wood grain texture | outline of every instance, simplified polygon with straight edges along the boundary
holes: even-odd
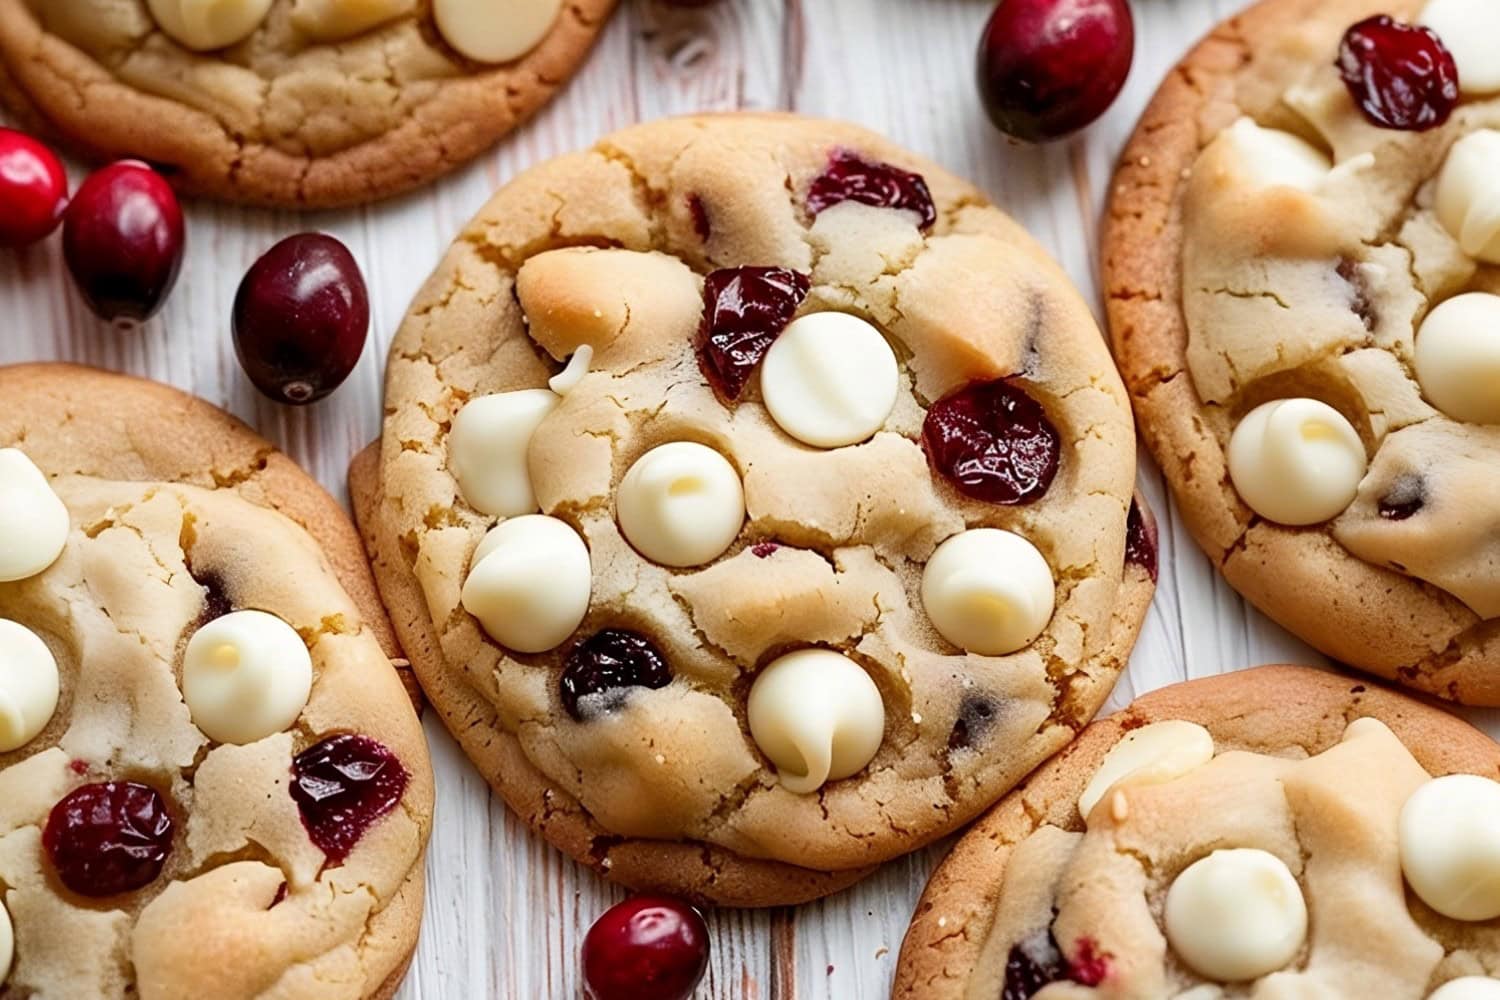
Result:
[[[69,285],[56,239],[19,254],[0,253],[0,362],[70,359],[166,380],[224,406],[252,424],[342,497],[347,461],[380,427],[383,354],[409,300],[458,229],[496,187],[519,170],[631,122],[702,109],[779,108],[848,119],[881,131],[977,183],[1041,239],[1093,302],[1097,301],[1096,220],[1114,159],[1158,81],[1196,38],[1236,7],[1232,0],[1136,0],[1138,47],[1134,72],[1115,109],[1081,138],[1037,150],[1009,145],[986,124],[973,86],[973,51],[991,0],[725,0],[702,10],[671,9],[657,0],[625,0],[586,68],[552,105],[495,151],[425,191],[359,210],[299,215],[198,203],[189,206],[189,253],[179,286],[162,316],[137,333],[123,336],[90,316]],[[502,807],[431,716],[426,720],[438,779],[438,812],[428,866],[428,912],[422,942],[399,1000],[579,997],[578,949],[592,919],[624,894],[551,850]],[[286,409],[261,398],[240,374],[229,338],[230,304],[240,277],[255,257],[279,237],[305,228],[329,231],[349,244],[369,278],[374,319],[370,347],[350,381],[331,399],[311,409]],[[887,995],[898,947],[927,874],[947,847],[942,844],[895,863],[846,893],[799,909],[710,914],[715,952],[701,998],[872,998]],[[1140,482],[1161,521],[1161,584],[1136,654],[1110,705],[1171,682],[1264,662],[1322,663],[1320,657],[1252,610],[1228,588],[1182,530],[1155,469],[1143,468]],[[1500,713],[1469,713],[1495,734]]]

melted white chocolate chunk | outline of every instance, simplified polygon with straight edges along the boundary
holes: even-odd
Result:
[[[1352,503],[1367,467],[1366,450],[1357,432],[1341,413],[1321,401],[1305,398],[1270,401],[1251,411],[1234,429],[1228,451],[1228,466],[1235,490],[1251,509],[1268,520],[1291,526],[1318,524],[1337,515]]]
[[[881,429],[895,404],[899,387],[899,367],[893,350],[877,329],[860,317],[838,312],[821,312],[803,316],[790,323],[767,351],[761,365],[761,387],[763,399],[774,420],[788,435],[814,447],[832,448],[861,443]]]
[[[403,15],[413,12],[416,8],[416,0],[295,0],[292,12],[292,24],[300,31],[320,41],[338,41],[355,36]]]
[[[540,653],[557,647],[579,627],[588,610],[592,585],[590,554],[582,538],[564,521],[541,515],[528,515],[505,520],[488,533],[476,550],[461,595],[463,607],[478,619],[485,631],[501,645],[521,653]]]
[[[2,897],[0,897],[0,986],[8,976],[13,961],[14,951],[14,937],[11,919]]]
[[[1453,145],[1439,174],[1435,194],[1435,209],[1438,219],[1459,244],[1465,254],[1490,264],[1500,264],[1500,167],[1500,130],[1482,129],[1464,136]],[[1488,56],[1498,67],[1500,61]]]
[[[1446,983],[1430,994],[1429,1000],[1500,1000],[1500,980],[1481,976],[1466,976]]]
[[[254,32],[266,18],[273,0],[147,0],[151,13],[164,32],[184,47],[197,51],[208,51],[223,48],[242,41]]]
[[[1446,916],[1462,921],[1485,921],[1500,917],[1500,783],[1475,775],[1457,774],[1436,778],[1415,791],[1403,806],[1399,821],[1401,867],[1411,888],[1429,907]]]
[[[883,738],[885,715],[881,694],[868,673],[847,657],[829,650],[807,649],[784,655],[762,669],[752,685],[747,704],[748,723],[755,743],[776,767],[782,785],[796,794],[812,793],[828,781],[849,777],[863,769],[877,753]]]
[[[244,610],[228,613],[203,625],[193,634],[184,651],[182,673],[183,696],[195,725],[217,743],[246,745],[284,731],[293,725],[305,706],[311,690],[313,670],[309,649],[294,628],[278,616],[260,610]]]
[[[528,451],[532,433],[557,405],[560,397],[549,389],[528,389],[479,397],[466,404],[455,417],[448,439],[450,468],[466,501],[481,513],[503,517],[513,517],[538,511],[528,465]]]
[[[1424,396],[1435,406],[1453,419],[1475,423],[1500,423],[1500,296],[1479,292],[1458,295],[1438,305],[1424,320],[1418,332],[1415,347],[1415,368]]]
[[[54,656],[43,640],[28,628],[12,620],[0,619],[0,754],[16,750],[32,740],[44,729],[56,710],[60,689],[59,671]]]
[[[1458,81],[1461,92],[1466,95],[1486,95],[1500,92],[1500,60],[1495,59],[1495,47],[1500,41],[1500,5],[1491,0],[1429,0],[1419,17],[1419,23],[1433,29],[1453,56],[1458,72]]]
[[[1164,914],[1165,931],[1172,948],[1186,964],[1205,977],[1226,982],[1252,980],[1286,967],[1301,949],[1307,933],[1308,914],[1300,886],[1282,859],[1258,848],[1220,849],[1192,864],[1177,877],[1168,891]]]
[[[502,63],[518,58],[536,46],[547,35],[562,6],[561,0],[433,0],[433,15],[439,31],[448,44],[468,58],[485,63]]]
[[[0,582],[12,582],[40,574],[55,562],[66,544],[70,523],[68,511],[43,474],[22,451],[14,448],[0,449]]]
[[[1030,541],[1005,529],[966,530],[941,543],[923,570],[921,593],[924,608],[935,629],[948,641],[968,651],[982,655],[1004,655],[1028,646],[1046,627],[1054,612],[1055,582],[1047,560]]]
[[[707,446],[691,442],[672,442],[652,449],[635,461],[617,489],[616,508],[620,529],[632,546],[649,560],[670,567],[693,567],[713,561],[733,543],[745,519],[745,502],[740,475],[724,456]]]
[[[1214,742],[1208,730],[1197,724],[1176,719],[1149,724],[1130,731],[1112,747],[1079,799],[1079,813],[1087,820],[1096,805],[1114,787],[1123,782],[1158,783],[1173,780],[1208,762],[1214,755]]]
[[[1327,178],[1334,166],[1328,156],[1304,140],[1288,132],[1262,127],[1248,117],[1240,119],[1224,132],[1222,141],[1228,143],[1237,155],[1237,162],[1245,178],[1258,187],[1285,186],[1312,192]]]

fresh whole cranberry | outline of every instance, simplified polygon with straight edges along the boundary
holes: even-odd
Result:
[[[593,1000],[687,1000],[707,969],[709,946],[706,923],[696,909],[681,900],[656,896],[636,896],[609,909],[592,925],[582,945],[582,961],[587,995]]]
[[[252,265],[240,284],[233,307],[233,334],[237,357],[250,380],[262,393],[279,402],[302,405],[324,398],[345,380],[359,361],[368,333],[370,314],[367,286],[351,252],[337,239],[323,234],[305,233],[283,239]]]
[[[637,687],[659,689],[671,683],[672,675],[665,658],[653,643],[637,633],[619,629],[606,629],[577,644],[568,654],[560,681],[561,699],[570,716],[580,722],[598,710],[609,711],[616,707],[628,688]],[[589,696],[607,695],[596,701]],[[581,704],[583,699],[590,699],[590,704]]]
[[[59,878],[68,889],[87,897],[112,896],[142,888],[157,879],[171,850],[174,823],[163,798],[152,786],[127,781],[90,784],[74,790],[53,807],[43,833],[43,845]]]
[[[811,184],[806,200],[807,210],[814,216],[838,203],[852,201],[871,206],[912,211],[918,215],[920,229],[929,229],[936,222],[936,211],[928,186],[921,175],[903,170],[890,164],[865,159],[852,150],[838,149],[831,154],[827,168]]]
[[[49,148],[31,136],[15,130],[0,128],[0,246],[17,249],[36,242],[51,234],[61,220],[67,204],[68,181],[60,161]]]
[[[1040,499],[1050,485],[1059,467],[1060,438],[1040,405],[1019,387],[1003,379],[970,385],[932,404],[923,423],[923,440],[931,465],[963,494],[982,501],[1003,505],[1027,504]]]
[[[1431,28],[1403,23],[1385,15],[1377,15],[1352,26],[1342,39],[1336,64],[1354,102],[1373,125],[1397,130],[1426,131],[1446,123],[1460,97],[1458,73],[1454,57]]]
[[[753,372],[773,342],[788,325],[811,287],[809,276],[781,267],[738,267],[714,271],[707,276],[704,286],[705,312],[698,336],[699,365],[716,392],[727,401],[737,400]]]
[[[1107,110],[1122,89],[1132,64],[1134,49],[1134,21],[1127,0],[1001,0],[982,33],[977,58],[978,87],[989,119],[1005,134],[1026,142],[1044,142],[1061,138],[1090,124]]]
[[[1127,563],[1141,566],[1154,582],[1158,577],[1158,533],[1154,519],[1148,518],[1136,500],[1132,498],[1127,517],[1126,549],[1125,554]]]
[[[181,268],[185,241],[184,220],[179,202],[164,178],[143,162],[128,160],[111,164],[91,174],[79,188],[65,213],[63,228],[64,257],[75,282],[90,309],[103,319],[128,324],[143,322],[158,311],[173,288]]]
[[[310,839],[324,852],[330,864],[341,864],[368,829],[398,805],[410,779],[408,773],[387,747],[369,737],[342,733],[328,738],[299,753],[293,760],[290,794],[297,804]]]

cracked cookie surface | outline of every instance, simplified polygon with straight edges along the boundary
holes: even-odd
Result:
[[[1462,721],[1397,693],[1306,668],[1264,667],[1168,687],[1141,698],[1118,714],[1097,722],[966,833],[936,872],[923,895],[900,955],[894,997],[993,998],[1179,997],[1206,1000],[1234,997],[1350,996],[1362,993],[1419,1000],[1450,979],[1500,972],[1500,941],[1495,920],[1453,920],[1431,909],[1402,884],[1408,837],[1402,811],[1416,790],[1438,786],[1430,778],[1457,773],[1500,779],[1500,746]],[[1287,963],[1228,982],[1195,971],[1174,945],[1203,943],[1164,914],[1186,871],[1207,857],[1222,859],[1228,849],[1266,853],[1287,866],[1312,918],[1304,941],[1292,934]],[[1213,744],[1188,767],[1114,784],[1083,819],[1079,804],[1111,750],[1164,724],[1205,728]],[[1209,939],[1212,949],[1232,951],[1250,934]],[[1249,902],[1245,891],[1229,912],[1243,914]]]
[[[425,744],[410,697],[391,662],[397,651],[352,527],[330,495],[245,426],[208,404],[156,383],[65,365],[1,367],[0,448],[17,449],[40,469],[68,514],[60,555],[43,571],[0,585],[0,616],[39,637],[55,662],[59,692],[55,710],[23,744],[0,754],[0,898],[14,927],[14,954],[0,996],[388,998],[396,992],[415,948],[423,905],[423,860],[434,794]],[[216,743],[198,726],[204,706],[186,686],[190,640],[207,626],[258,613],[277,618],[309,663],[309,686],[297,712],[236,743]],[[314,749],[343,746],[356,733],[383,746],[391,781],[361,835],[330,847],[328,817],[305,803],[309,782],[327,778]],[[119,855],[91,859],[86,828],[61,841],[64,802],[120,786],[156,801],[155,868],[120,867]],[[142,811],[125,839],[142,858]],[[251,703],[242,705],[229,719],[245,725]]]
[[[965,822],[1066,741],[1098,708],[1128,656],[1152,589],[1142,518],[1131,563],[1125,547],[1134,469],[1132,428],[1123,393],[1087,308],[1035,243],[973,188],[862,129],[787,116],[733,115],[670,120],[627,130],[517,177],[466,228],[413,305],[391,349],[381,453],[357,461],[350,478],[385,598],[429,698],[480,770],[526,821],[574,857],[623,882],[745,906],[792,902],[828,893]],[[531,491],[512,512],[554,523],[547,533],[583,539],[592,571],[587,609],[529,654],[499,643],[515,620],[470,614],[474,579],[494,566],[488,546],[512,543],[470,500],[454,469],[454,420],[469,407],[541,391],[569,362],[519,454]],[[884,421],[857,443],[817,448],[792,439],[763,400],[758,350],[782,346],[775,323],[756,348],[751,330],[710,363],[722,309],[705,309],[705,285],[720,307],[726,294],[801,294],[796,321],[840,311],[877,330],[899,360],[899,385]],[[1056,610],[1037,637],[1004,656],[966,653],[942,638],[922,609],[922,570],[940,542],[979,527],[1006,529],[1031,541],[1051,569]],[[921,439],[932,401],[957,397],[976,384],[1004,386],[1054,427],[1060,450],[1050,471],[1012,449],[1008,474],[1055,476],[1032,494],[1002,504],[968,498],[931,467]],[[688,441],[708,472],[679,481],[688,493],[710,480],[742,495],[743,523],[719,554],[676,561],[674,522],[648,536],[615,500],[647,458]],[[810,793],[777,778],[789,761],[746,703],[769,662],[813,669],[788,653],[809,647],[842,654],[819,662],[861,689],[808,723],[833,727],[834,752]],[[535,571],[528,599],[566,574]],[[828,193],[837,185],[866,185],[842,201]],[[767,728],[786,721],[768,695]]]
[[[1485,323],[1454,319],[1462,301],[1499,304],[1500,274],[1488,254],[1436,201],[1441,177],[1500,128],[1500,100],[1476,72],[1445,125],[1421,132],[1381,128],[1365,118],[1334,65],[1343,34],[1378,13],[1415,23],[1433,6],[1418,2],[1266,0],[1216,28],[1166,79],[1121,158],[1102,242],[1111,336],[1145,439],[1170,481],[1193,534],[1235,588],[1279,623],[1339,660],[1424,691],[1469,704],[1500,704],[1500,640],[1495,590],[1500,568],[1491,540],[1497,509],[1488,469],[1499,456],[1494,428],[1475,421],[1478,408],[1432,374],[1463,384],[1466,371],[1481,371]],[[1238,431],[1273,412],[1265,404],[1294,399],[1331,406],[1306,418],[1348,442],[1322,451],[1320,471],[1306,476],[1266,458],[1260,496],[1231,474]],[[1306,503],[1266,502],[1266,494],[1306,494]],[[1459,35],[1453,48],[1472,51],[1472,41]],[[1424,368],[1423,350],[1441,358]]]
[[[137,157],[152,162],[193,193],[239,202],[308,208],[363,203],[419,186],[479,154],[541,107],[576,71],[617,0],[566,0],[528,48],[518,54],[468,44],[482,29],[452,13],[443,21],[436,10],[473,7],[453,0],[267,0],[248,34],[215,48],[216,38],[189,49],[196,36],[162,15],[177,0],[0,0],[0,96],[27,126],[58,135],[93,158]],[[182,14],[202,32],[226,21],[218,13]],[[257,0],[214,0],[207,6],[253,8]],[[543,9],[543,0],[523,5]]]

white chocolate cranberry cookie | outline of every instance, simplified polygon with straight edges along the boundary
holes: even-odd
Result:
[[[474,157],[541,107],[574,72],[615,5],[615,0],[0,0],[0,97],[31,126],[55,134],[97,158],[137,157],[155,163],[191,191],[227,200],[302,208],[361,203],[421,185]]]
[[[0,997],[389,999],[400,984],[415,948],[423,905],[423,859],[433,804],[432,772],[412,702],[391,664],[387,625],[359,562],[358,537],[331,497],[243,424],[201,401],[155,383],[66,365],[0,367],[0,676]]]
[[[1500,322],[1500,84],[1492,54],[1500,43],[1500,16],[1491,0],[1267,0],[1217,28],[1165,81],[1121,160],[1104,237],[1104,270],[1115,350],[1150,447],[1171,483],[1193,534],[1235,587],[1270,616],[1334,658],[1422,690],[1467,703],[1500,705]]]
[[[965,834],[927,886],[901,953],[893,996],[926,1000],[1202,1000],[1379,997],[1383,1000],[1482,1000],[1500,993],[1500,746],[1461,720],[1396,693],[1306,668],[1263,667],[1167,687],[1094,724]]]
[[[865,130],[781,115],[682,118],[630,129],[518,177],[463,232],[413,306],[391,349],[381,458],[356,467],[352,483],[387,603],[432,703],[492,785],[537,829],[574,857],[623,882],[740,905],[786,903],[827,893],[966,822],[1074,734],[1095,712],[1124,664],[1151,591],[1155,555],[1145,518],[1132,511],[1133,435],[1124,395],[1087,308],[1039,247],[971,187]]]

